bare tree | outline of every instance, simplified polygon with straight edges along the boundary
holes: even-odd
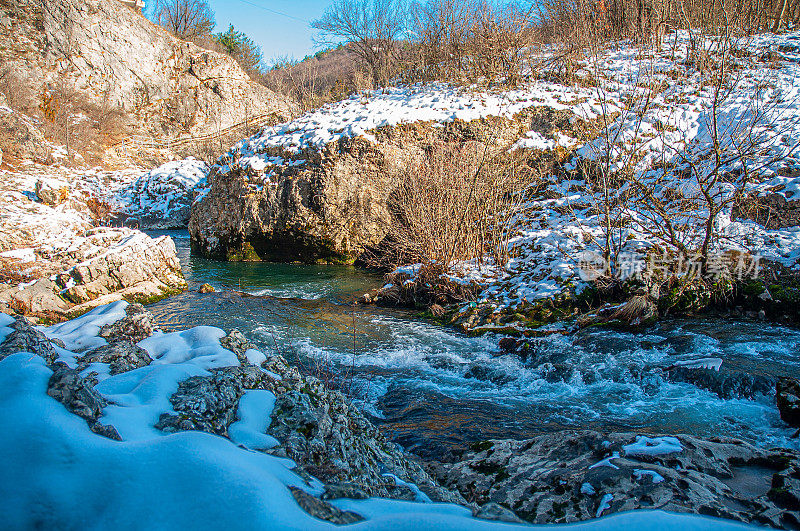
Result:
[[[181,39],[190,39],[210,34],[215,25],[214,14],[206,0],[156,0],[153,9],[153,16],[157,23]]]
[[[368,70],[375,87],[384,85],[392,71],[392,61],[397,51],[397,41],[404,29],[404,6],[397,0],[335,0],[322,17],[312,23],[312,27],[321,31],[328,43],[343,40],[351,44],[350,49]]]

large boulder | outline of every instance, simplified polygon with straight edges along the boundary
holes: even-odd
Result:
[[[389,201],[398,181],[398,176],[420,162],[432,146],[442,143],[458,144],[480,138],[490,150],[506,150],[526,130],[529,113],[521,112],[512,119],[504,118],[447,123],[419,122],[382,127],[369,134],[372,138],[344,136],[320,145],[298,145],[283,145],[285,139],[297,134],[294,122],[266,129],[260,134],[239,143],[212,168],[208,178],[209,192],[193,206],[189,226],[194,251],[205,256],[230,260],[255,260],[317,262],[353,262],[366,250],[376,247],[384,240],[394,220]],[[307,127],[312,117],[297,119],[297,128]],[[481,136],[489,127],[492,132],[491,140]]]

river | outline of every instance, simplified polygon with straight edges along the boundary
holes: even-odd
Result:
[[[664,368],[681,361],[712,357],[724,360],[719,375],[730,379],[720,389],[742,380],[766,381],[781,375],[800,377],[800,329],[754,321],[709,318],[665,320],[637,334],[596,328],[569,334],[555,334],[534,340],[526,357],[500,353],[497,336],[470,337],[453,329],[422,320],[409,311],[355,305],[356,297],[381,284],[382,278],[355,267],[219,262],[191,256],[186,231],[159,232],[173,237],[190,289],[207,281],[219,291],[208,294],[189,291],[148,306],[165,332],[203,324],[242,331],[266,352],[277,351],[307,371],[344,390],[395,441],[424,457],[441,457],[469,442],[491,438],[520,438],[561,428],[589,428],[646,433],[735,436],[762,446],[800,447],[791,429],[780,420],[772,392],[745,393],[748,397],[727,398],[692,384],[666,379]],[[745,382],[743,389],[758,388]]]

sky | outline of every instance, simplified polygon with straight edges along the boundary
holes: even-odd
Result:
[[[232,23],[236,29],[245,33],[257,44],[261,46],[265,63],[269,65],[279,58],[289,58],[300,59],[319,50],[314,44],[312,37],[318,33],[310,27],[310,22],[320,17],[329,4],[331,0],[207,0],[214,12],[217,25],[216,31],[224,31]]]

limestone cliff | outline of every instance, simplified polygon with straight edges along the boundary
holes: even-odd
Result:
[[[91,102],[128,113],[137,125],[136,132],[159,137],[183,134],[207,134],[253,118],[274,114],[275,122],[288,118],[294,109],[294,104],[250,79],[232,58],[177,39],[145,18],[137,9],[114,0],[3,0],[0,4],[0,64],[26,81],[36,94],[62,89],[76,91]]]

